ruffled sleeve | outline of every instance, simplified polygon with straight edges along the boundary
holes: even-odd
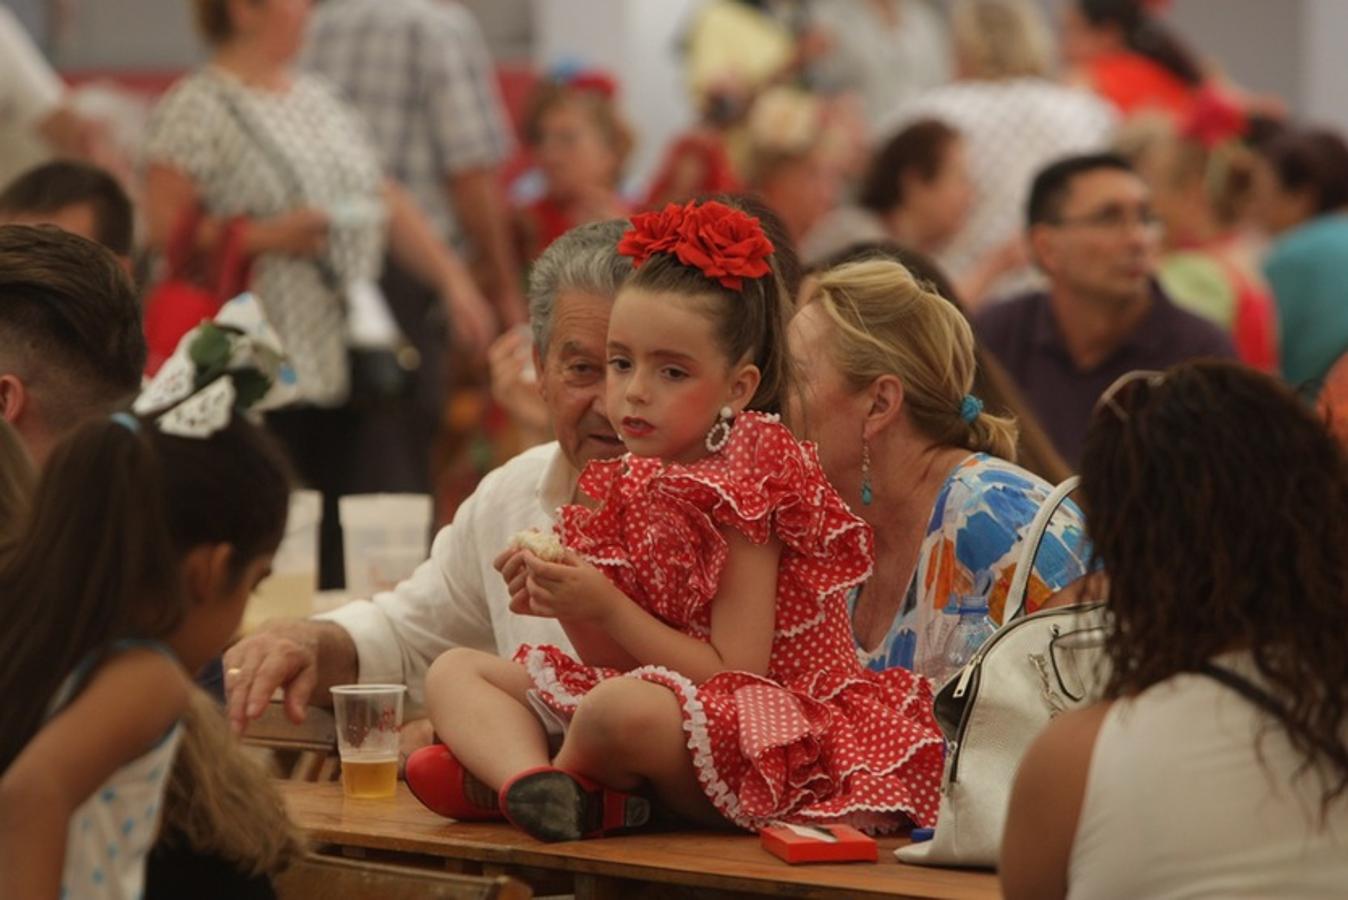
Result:
[[[850,510],[825,477],[813,444],[799,442],[776,416],[746,412],[737,418],[729,441],[722,451],[690,466],[669,466],[656,479],[657,491],[706,511],[715,525],[733,527],[757,544],[776,536],[797,560],[792,567],[812,591],[824,594],[862,582],[871,572],[874,540],[869,526]]]
[[[705,631],[704,612],[715,594],[727,554],[726,542],[706,512],[686,500],[650,489],[664,465],[659,460],[628,457],[618,460],[591,463],[581,476],[580,489],[600,503],[594,510],[571,504],[560,509],[557,530],[563,544],[593,564],[599,567],[623,593],[673,626]]]

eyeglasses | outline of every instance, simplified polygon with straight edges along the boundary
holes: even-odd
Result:
[[[1133,210],[1111,206],[1090,214],[1071,218],[1058,218],[1047,223],[1056,227],[1083,227],[1101,231],[1124,232],[1134,227],[1140,227],[1152,234],[1159,233],[1163,228],[1163,223],[1151,209]]]
[[[1124,374],[1117,379],[1101,394],[1093,409],[1096,414],[1107,407],[1123,422],[1129,422],[1131,412],[1135,412],[1144,405],[1147,395],[1165,381],[1167,376],[1165,372],[1153,370],[1138,370]]]

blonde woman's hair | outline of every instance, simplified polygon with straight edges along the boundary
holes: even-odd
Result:
[[[209,695],[194,687],[183,723],[183,734],[166,792],[163,835],[168,844],[223,858],[249,876],[278,874],[305,850],[304,840],[291,821],[264,765],[248,756],[231,732],[221,710]]]
[[[883,375],[897,376],[904,388],[903,410],[915,427],[939,445],[960,447],[1015,461],[1017,430],[1014,419],[981,411],[969,422],[962,417],[963,402],[973,387],[976,371],[974,335],[967,321],[954,306],[919,283],[904,265],[879,259],[848,263],[822,273],[810,302],[818,303],[832,324],[828,349],[835,364],[855,389],[861,390]]]
[[[1049,77],[1054,69],[1053,37],[1042,12],[1029,0],[956,0],[950,11],[950,22],[956,57],[971,78],[996,79],[1030,76]]]

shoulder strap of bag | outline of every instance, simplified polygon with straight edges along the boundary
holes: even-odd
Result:
[[[1238,693],[1254,705],[1280,718],[1284,713],[1283,705],[1267,692],[1246,678],[1224,667],[1205,661],[1197,666],[1195,671],[1214,680]]]
[[[1080,476],[1071,476],[1055,487],[1040,507],[1024,535],[1021,551],[1011,585],[1008,590],[1002,622],[1004,627],[1023,613],[1029,581],[1041,543],[1053,516],[1079,484]]]
[[[246,138],[253,143],[283,182],[290,199],[295,204],[303,203],[305,199],[303,184],[296,169],[290,160],[262,129],[258,128],[245,111],[236,102],[225,85],[217,84],[215,93]],[[330,261],[323,256],[312,259],[326,288],[336,293],[340,292],[340,279]]]

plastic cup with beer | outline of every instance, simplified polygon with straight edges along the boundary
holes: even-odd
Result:
[[[396,789],[400,731],[406,686],[387,684],[359,684],[332,687],[331,692],[336,722],[344,793],[347,797],[363,799],[387,798],[394,796]]]

